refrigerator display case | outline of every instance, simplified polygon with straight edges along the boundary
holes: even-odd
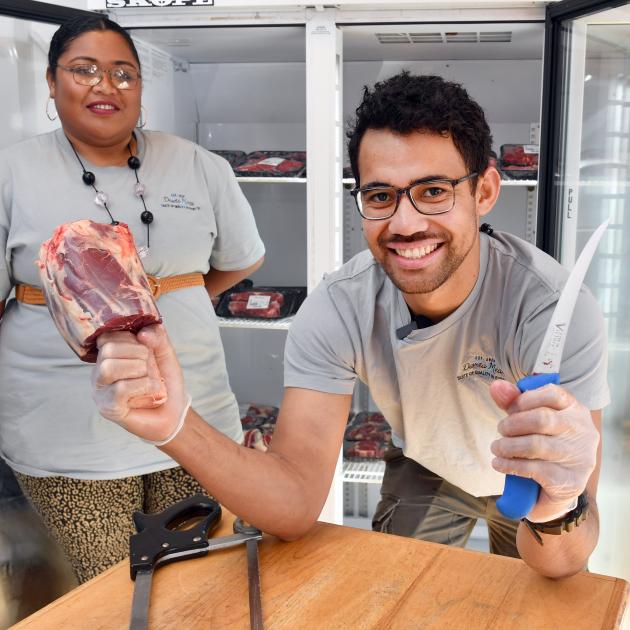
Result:
[[[607,216],[612,222],[586,280],[604,309],[608,325],[612,406],[605,411],[603,464],[600,487],[601,536],[589,568],[630,578],[630,546],[619,546],[618,529],[630,514],[630,505],[619,481],[627,477],[630,447],[629,402],[623,379],[629,356],[626,255],[630,116],[628,3],[592,3],[576,0],[557,2],[492,2],[492,11],[462,2],[418,9],[418,3],[337,2],[334,8],[312,8],[284,3],[266,3],[264,7],[216,0],[214,7],[109,8],[109,15],[131,31],[139,50],[144,70],[144,100],[148,128],[173,132],[215,151],[306,151],[306,172],[297,177],[238,177],[267,247],[266,264],[250,278],[258,285],[306,286],[310,292],[323,276],[365,247],[359,218],[349,193],[353,180],[345,173],[344,128],[359,102],[362,88],[405,68],[462,82],[487,112],[497,155],[505,144],[538,145],[541,151],[537,180],[503,180],[500,201],[486,220],[496,229],[507,230],[543,248],[570,267],[593,228]],[[69,9],[51,6],[37,16],[40,3],[13,3],[0,1],[0,28],[7,45],[0,61],[3,79],[16,88],[5,91],[0,147],[52,128],[44,113],[47,91],[44,79],[48,38]],[[279,405],[282,394],[282,355],[290,318],[274,321],[227,318],[221,321],[230,381],[240,403]],[[381,461],[345,462],[340,458],[330,495],[321,518],[367,528],[377,499],[383,467]],[[366,387],[356,387],[353,411],[375,410]],[[85,0],[84,9],[106,10],[106,0]],[[483,548],[483,532],[476,530],[474,545]]]

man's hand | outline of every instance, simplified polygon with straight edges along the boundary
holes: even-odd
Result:
[[[188,402],[180,366],[166,333],[162,325],[153,325],[143,329],[136,335],[129,332],[118,332],[104,333],[97,338],[98,353],[97,362],[92,375],[92,392],[97,407],[101,415],[119,424],[132,433],[146,440],[159,441],[168,438],[173,432]]]
[[[534,479],[542,487],[539,499],[528,517],[530,520],[543,522],[555,518],[573,508],[576,499],[583,491],[596,465],[599,434],[594,424],[589,410],[564,389],[555,385],[548,385],[538,389],[522,393],[516,386],[505,381],[495,381],[490,388],[491,395],[499,407],[509,413],[497,426],[502,437],[491,444],[491,450],[496,457],[491,464],[497,471]]]

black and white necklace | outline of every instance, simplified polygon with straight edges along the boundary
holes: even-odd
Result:
[[[145,201],[146,190],[144,185],[139,180],[138,173],[141,163],[138,157],[133,155],[131,148],[131,141],[127,146],[130,156],[127,161],[127,165],[133,172],[135,176],[136,182],[134,186],[134,194],[141,199],[144,209],[140,216],[141,222],[147,226],[147,231],[146,246],[142,246],[138,248],[138,254],[140,258],[146,257],[150,251],[150,225],[154,219],[153,213],[148,210]],[[92,187],[96,193],[94,202],[97,206],[102,207],[106,210],[110,218],[112,225],[118,225],[119,221],[115,220],[108,206],[109,198],[107,193],[96,188],[96,178],[93,172],[86,170],[86,169],[72,142],[67,138],[72,149],[83,170],[82,179],[85,184]],[[132,133],[133,138],[136,140],[135,133]]]

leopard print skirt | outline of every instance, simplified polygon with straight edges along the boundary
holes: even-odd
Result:
[[[23,491],[41,517],[45,525],[64,551],[80,583],[85,582],[129,555],[129,536],[136,532],[132,519],[133,512],[140,510],[146,513],[159,512],[173,503],[198,493],[207,494],[201,485],[180,466],[151,474],[112,480],[86,480],[60,476],[46,477],[33,477],[14,472]]]

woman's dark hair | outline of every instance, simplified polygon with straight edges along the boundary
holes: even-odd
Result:
[[[359,185],[358,153],[361,140],[368,129],[388,129],[395,133],[403,135],[419,131],[449,136],[462,157],[469,173],[483,173],[487,167],[492,144],[492,137],[482,109],[460,84],[449,82],[438,76],[413,76],[406,70],[386,80],[376,83],[372,91],[365,85],[362,102],[356,110],[356,117],[347,133],[349,158],[357,186]]]
[[[81,16],[72,19],[62,24],[53,35],[50,45],[48,55],[48,69],[54,77],[55,75],[59,57],[67,50],[73,40],[87,32],[96,31],[111,31],[117,33],[123,37],[127,43],[140,69],[140,61],[138,53],[131,37],[128,32],[115,22],[103,16],[94,15],[85,17]]]

